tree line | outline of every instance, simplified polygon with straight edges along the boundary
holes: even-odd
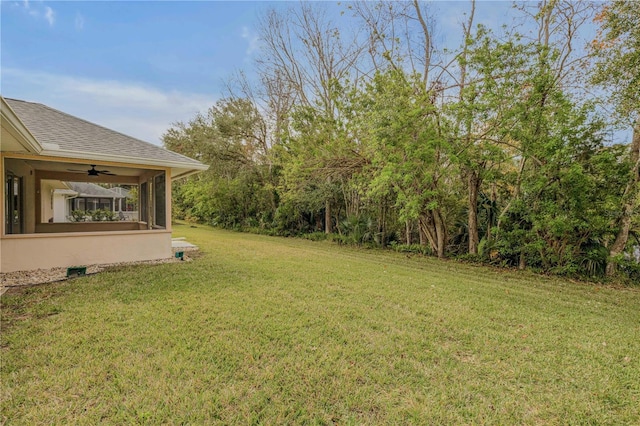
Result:
[[[640,281],[640,268],[632,253],[640,241],[640,12],[630,1],[599,3],[547,0],[537,3],[515,3],[515,20],[498,31],[476,23],[476,4],[472,1],[459,29],[460,45],[455,49],[436,46],[434,28],[438,21],[427,2],[356,2],[343,5],[339,16],[327,4],[305,3],[271,10],[260,19],[261,52],[253,67],[259,81],[250,81],[241,70],[227,82],[227,96],[187,123],[177,123],[162,136],[166,147],[211,165],[209,171],[173,185],[175,216],[225,227],[287,236],[296,235],[332,239],[340,243],[381,246],[445,257],[452,257],[573,276],[601,277],[617,275]],[[612,144],[611,129],[631,129],[631,140]]]

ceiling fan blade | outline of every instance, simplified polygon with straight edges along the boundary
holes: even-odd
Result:
[[[92,168],[83,170],[77,169],[67,169],[68,171],[81,173],[85,173],[89,176],[92,177],[96,177],[100,175],[117,176],[116,174],[112,173],[108,170],[97,170],[95,165],[91,165],[91,167]]]

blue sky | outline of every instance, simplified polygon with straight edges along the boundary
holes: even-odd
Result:
[[[223,82],[241,68],[251,74],[252,62],[258,50],[257,26],[258,18],[268,7],[286,7],[293,4],[284,2],[212,1],[123,1],[117,2],[79,1],[1,0],[0,91],[3,96],[42,103],[88,120],[159,145],[160,137],[174,122],[190,120],[197,112],[204,112],[221,97]],[[459,34],[459,26],[469,8],[468,1],[432,3],[436,19],[436,41],[439,45],[456,44],[452,34]],[[494,28],[506,21],[511,5],[509,1],[478,2],[476,21]],[[331,2],[338,12],[343,7]]]
[[[39,102],[154,143],[160,143],[160,136],[173,122],[187,120],[212,105],[220,96],[222,81],[235,70],[249,65],[256,46],[255,22],[258,14],[268,4],[247,2],[47,2],[31,1],[1,1],[1,71],[0,90],[3,96]]]

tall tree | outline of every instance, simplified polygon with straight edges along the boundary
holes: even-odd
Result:
[[[288,104],[292,109],[296,107],[313,108],[323,124],[322,134],[329,139],[336,133],[327,130],[327,125],[336,121],[338,112],[335,102],[335,85],[345,81],[353,75],[366,48],[357,35],[338,28],[329,16],[327,9],[319,4],[301,3],[296,7],[283,11],[272,9],[265,16],[260,25],[261,39],[264,47],[257,64],[263,82],[267,88],[287,88],[288,97],[294,101]],[[327,198],[325,205],[325,231],[329,234],[332,230],[331,208],[332,204],[331,199]],[[331,177],[327,176],[325,184],[331,186]],[[331,145],[331,139],[324,142]]]
[[[588,20],[592,13],[592,7],[563,0],[545,0],[536,4],[522,3],[517,6],[534,29],[525,35],[511,34],[510,39],[520,47],[519,57],[524,59],[519,90],[508,113],[508,119],[500,125],[501,130],[515,150],[518,162],[517,171],[510,196],[498,219],[498,230],[510,214],[518,217],[517,237],[513,239],[511,245],[519,246],[519,266],[524,269],[529,254],[538,258],[538,247],[541,236],[532,220],[531,213],[537,208],[545,208],[542,199],[545,193],[537,188],[539,177],[546,175],[541,171],[549,164],[556,164],[556,172],[565,167],[561,159],[554,156],[554,150],[563,149],[574,142],[562,131],[562,126],[578,126],[573,130],[583,129],[586,125],[581,119],[572,117],[581,115],[575,108],[580,110],[580,106],[571,101],[571,94],[579,80],[579,65],[584,63],[585,55],[576,47],[579,30]]]
[[[626,184],[618,222],[618,230],[615,240],[610,247],[610,259],[607,265],[607,275],[613,275],[616,269],[615,257],[623,252],[627,244],[634,214],[640,197],[640,9],[635,2],[616,0],[604,6],[597,19],[601,26],[597,37],[592,44],[593,50],[598,60],[593,79],[594,83],[605,86],[615,107],[619,122],[628,124],[633,130],[632,138],[629,148],[628,160],[631,166]]]
[[[421,233],[432,250],[439,258],[445,257],[448,240],[448,221],[450,217],[452,191],[448,191],[448,169],[452,164],[448,157],[449,145],[443,130],[445,126],[439,110],[434,106],[431,92],[424,89],[421,75],[408,75],[401,70],[391,68],[385,73],[379,72],[363,92],[356,94],[359,114],[354,118],[360,127],[369,129],[365,136],[368,141],[371,158],[369,193],[379,196],[395,194],[396,204],[401,220],[414,220],[418,222]]]
[[[193,156],[212,166],[209,170],[184,182],[176,183],[174,189],[178,210],[184,215],[203,221],[217,223],[227,226],[243,223],[258,216],[273,214],[275,203],[273,189],[270,185],[270,171],[267,165],[268,147],[266,143],[265,124],[261,115],[250,100],[238,98],[221,100],[204,115],[200,114],[187,123],[177,123],[163,135],[163,142],[166,147],[177,152]]]

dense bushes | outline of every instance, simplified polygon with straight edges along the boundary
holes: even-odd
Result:
[[[295,31],[278,38],[288,25],[276,12],[270,16],[282,25],[265,29],[264,37],[277,37],[266,44],[261,71],[265,99],[257,100],[251,90],[245,90],[246,96],[230,96],[187,124],[179,123],[163,136],[166,147],[209,163],[209,171],[174,185],[174,213],[179,217],[233,229],[318,239],[323,233],[339,244],[386,247],[399,251],[451,257],[509,267],[528,268],[547,273],[599,279],[616,271],[628,280],[637,279],[637,264],[623,256],[638,242],[629,237],[640,230],[640,123],[637,119],[640,91],[620,76],[607,89],[625,97],[617,121],[599,115],[595,97],[574,87],[588,84],[588,79],[567,64],[588,64],[587,57],[574,57],[576,22],[585,22],[589,10],[567,8],[558,1],[524,17],[551,38],[532,40],[510,31],[500,38],[483,26],[465,25],[464,42],[448,63],[433,64],[430,54],[416,59],[406,40],[394,39],[397,47],[388,52],[378,28],[371,28],[371,55],[376,55],[376,65],[367,74],[348,67],[336,75],[313,74],[340,59],[321,55],[343,53],[339,29],[329,25],[310,5],[286,15],[310,34],[318,35],[316,45]],[[597,18],[617,25],[609,28],[616,43],[594,43],[595,50],[635,43],[638,15],[623,2],[616,2]],[[421,2],[389,4],[388,23],[398,19],[408,28],[420,21]],[[633,130],[632,144],[615,144],[603,137],[625,115]],[[597,76],[607,61],[591,64]],[[417,34],[429,35],[426,26],[416,26]],[[293,51],[301,53],[292,64],[287,61]],[[287,48],[288,55],[276,55]]]

